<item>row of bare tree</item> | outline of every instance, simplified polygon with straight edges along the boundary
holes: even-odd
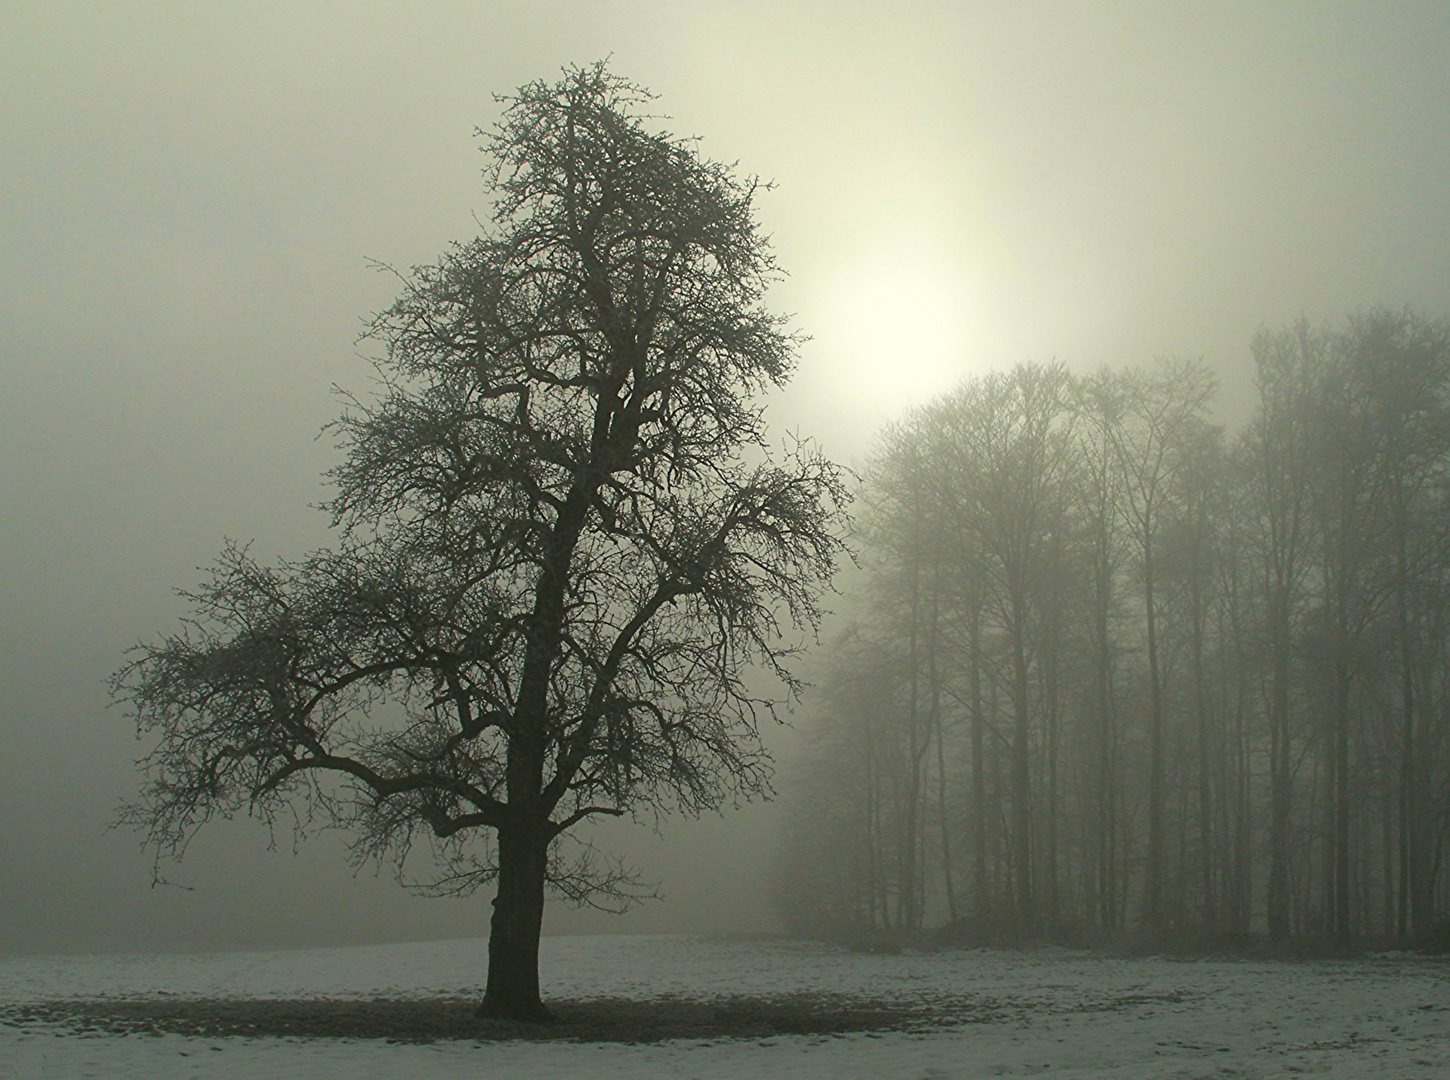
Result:
[[[1028,365],[970,381],[887,429],[865,478],[862,547],[868,612],[835,642],[821,665],[806,754],[796,773],[777,886],[783,916],[796,931],[906,935],[945,922],[963,939],[1102,938],[1129,933],[1201,943],[1250,937],[1432,940],[1450,909],[1450,754],[1450,326],[1406,311],[1373,310],[1332,331],[1300,324],[1256,336],[1257,414],[1232,437],[1208,419],[1216,384],[1202,363],[1178,361],[1075,378],[1059,365]]]

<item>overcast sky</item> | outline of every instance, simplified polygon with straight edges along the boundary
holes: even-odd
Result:
[[[1251,391],[1247,343],[1257,325],[1330,320],[1376,302],[1450,314],[1450,9],[1445,3],[758,3],[600,2],[0,0],[0,948],[33,950],[319,943],[483,933],[486,904],[409,898],[387,879],[350,878],[331,838],[274,853],[251,822],[205,835],[176,878],[193,889],[150,888],[149,864],[131,835],[105,831],[115,803],[133,789],[137,745],[102,684],[130,642],[172,628],[183,607],[170,590],[193,583],[227,537],[251,541],[262,556],[295,555],[327,539],[316,503],[332,447],[316,433],[337,410],[330,386],[367,387],[355,340],[362,316],[390,302],[395,284],[368,263],[418,264],[473,233],[485,203],[475,131],[499,114],[493,95],[599,58],[657,92],[672,131],[702,136],[704,153],[776,182],[760,209],[788,278],[771,299],[810,335],[794,385],[773,404],[778,427],[815,435],[842,461],[860,458],[880,420],[968,375],[1023,360],[1062,359],[1079,368],[1144,362],[1159,354],[1202,355],[1222,374],[1225,417],[1242,411]],[[770,915],[759,891],[770,814],[757,810],[699,824],[610,833],[661,881],[669,900],[616,925],[625,928],[767,928]],[[551,929],[609,925],[551,912]]]

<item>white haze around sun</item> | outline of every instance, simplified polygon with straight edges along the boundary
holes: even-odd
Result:
[[[846,263],[817,283],[819,306],[814,308],[820,329],[812,337],[823,363],[835,371],[831,386],[841,405],[854,414],[889,418],[954,386],[971,371],[970,359],[981,352],[972,348],[974,285],[965,271],[945,253],[919,242],[869,252]]]

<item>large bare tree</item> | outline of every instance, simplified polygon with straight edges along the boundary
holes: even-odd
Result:
[[[777,271],[752,210],[757,184],[700,155],[694,142],[649,130],[642,110],[650,97],[599,64],[521,88],[486,144],[493,215],[484,235],[405,277],[402,297],[370,326],[386,350],[377,398],[352,402],[335,427],[344,455],[330,509],[340,536],[337,548],[269,569],[230,549],[192,599],[197,613],[180,633],[140,648],[114,685],[155,747],[145,761],[146,786],[126,817],[146,829],[160,856],[179,856],[194,829],[216,815],[293,813],[354,829],[360,855],[403,857],[418,840],[433,843],[444,889],[496,884],[483,1015],[544,1019],[536,964],[547,883],[576,900],[621,885],[609,868],[562,861],[560,837],[588,816],[702,808],[767,789],[769,770],[757,727],[794,688],[791,643],[818,623],[818,599],[838,553],[845,493],[837,469],[805,445],[772,450],[755,395],[789,377],[796,341],[760,302]],[[774,692],[760,690],[759,667],[779,678]]]

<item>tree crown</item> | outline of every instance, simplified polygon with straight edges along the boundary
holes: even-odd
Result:
[[[448,886],[472,886],[493,876],[493,855],[463,843],[482,829],[538,828],[552,838],[590,814],[701,808],[768,789],[769,767],[756,726],[779,702],[754,688],[759,664],[794,691],[786,633],[812,631],[840,543],[846,494],[839,471],[806,443],[772,451],[755,393],[788,377],[797,341],[761,302],[776,269],[753,216],[757,183],[701,156],[694,142],[648,131],[639,108],[649,96],[599,64],[521,88],[485,145],[495,209],[485,234],[406,276],[399,300],[372,320],[367,334],[384,345],[378,396],[352,399],[333,429],[343,453],[330,510],[341,533],[338,548],[269,570],[230,548],[193,599],[198,615],[187,631],[141,649],[115,681],[143,730],[159,733],[142,799],[127,812],[162,850],[178,854],[193,829],[212,815],[250,807],[268,815],[297,802],[357,831],[359,854],[404,856],[420,834],[442,846]],[[586,881],[559,868],[555,881],[577,899],[615,875]]]

